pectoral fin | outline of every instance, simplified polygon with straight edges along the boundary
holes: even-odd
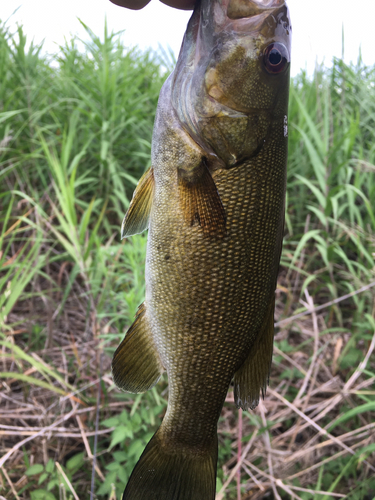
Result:
[[[236,405],[244,410],[253,409],[259,404],[260,390],[264,398],[269,379],[269,375],[271,366],[273,350],[274,328],[274,317],[275,299],[273,298],[269,307],[264,327],[258,336],[247,358],[241,367],[234,375],[234,397]]]
[[[164,370],[152,338],[150,328],[145,313],[146,309],[144,303],[139,308],[134,322],[128,331],[124,339],[115,352],[112,362],[112,373],[114,381],[119,388],[127,392],[136,393],[142,393],[152,388],[158,381]]]
[[[141,233],[148,228],[149,223],[149,219],[153,197],[154,187],[154,180],[153,169],[151,166],[141,178],[135,190],[128,210],[124,218],[121,229],[121,238]]]
[[[178,173],[179,199],[185,219],[189,225],[193,225],[196,220],[201,227],[205,235],[214,236],[224,235],[226,231],[226,223],[225,210],[222,203],[214,181],[204,161],[202,161],[200,165],[192,171],[187,172],[179,168]]]

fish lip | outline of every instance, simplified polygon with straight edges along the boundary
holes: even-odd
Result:
[[[286,0],[222,0],[221,7],[225,13],[228,20],[235,21],[242,19],[246,19],[249,23],[250,18],[255,18],[261,14],[268,14],[277,9],[286,5]]]
[[[265,12],[268,13],[273,10],[277,9],[285,5],[286,5],[286,0],[223,0],[222,4],[226,12],[227,17],[232,20],[247,18],[247,19],[256,16]]]
[[[196,11],[196,40],[202,39],[197,45],[197,51],[195,62],[199,61],[200,57],[205,53],[206,47],[205,39],[209,40],[218,36],[222,32],[228,33],[233,32],[240,36],[252,33],[263,33],[264,26],[267,26],[269,17],[276,17],[278,12],[286,9],[289,18],[289,10],[287,4],[287,0],[200,0],[199,7]],[[211,36],[206,34],[211,32]]]

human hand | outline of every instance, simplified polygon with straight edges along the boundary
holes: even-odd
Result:
[[[151,0],[109,0],[113,3],[119,6],[135,10],[139,10],[146,6]],[[159,0],[163,3],[171,7],[176,8],[182,10],[192,10],[196,2],[195,0]]]

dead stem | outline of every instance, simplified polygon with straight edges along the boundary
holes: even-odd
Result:
[[[375,333],[363,352],[363,358],[348,377],[340,373],[338,339],[342,339],[342,346],[347,342],[346,333],[325,333],[323,317],[319,315],[310,295],[306,294],[307,312],[289,329],[285,327],[276,334],[275,355],[279,357],[272,367],[270,387],[265,399],[255,411],[243,413],[242,425],[233,419],[233,392],[229,393],[223,411],[224,417],[219,426],[219,434],[230,436],[233,452],[223,466],[224,474],[223,485],[216,498],[222,500],[231,492],[241,498],[241,488],[250,492],[242,498],[260,498],[272,490],[275,500],[284,497],[299,500],[298,492],[324,494],[329,493],[308,488],[316,481],[318,471],[332,462],[348,455],[354,455],[364,446],[375,442],[375,425],[366,414],[359,428],[348,431],[344,426],[337,426],[334,433],[327,431],[324,427],[337,421],[347,404],[361,404],[359,397],[373,394],[373,355],[375,348]],[[80,446],[92,464],[91,486],[85,483],[87,490],[94,494],[92,483],[95,476],[105,481],[106,471],[102,470],[96,457],[95,444],[89,438],[109,440],[115,427],[101,427],[100,421],[133,407],[134,398],[116,402],[113,382],[110,375],[110,356],[103,353],[98,359],[98,331],[108,331],[108,327],[98,324],[95,315],[90,317],[92,328],[88,326],[85,308],[82,301],[85,291],[76,289],[64,307],[64,314],[53,316],[54,344],[52,348],[31,352],[31,356],[41,371],[22,362],[21,373],[34,377],[43,377],[47,382],[69,393],[58,398],[54,392],[33,385],[20,392],[21,382],[14,377],[3,381],[0,395],[2,408],[0,419],[1,466],[7,473],[9,480],[3,475],[5,488],[16,498],[11,486],[20,498],[24,500],[21,490],[27,477],[17,464],[22,460],[21,449],[33,450],[33,463],[44,463],[52,457],[60,464],[64,464],[65,457]],[[8,348],[3,348],[2,365],[5,372],[17,372],[17,367]],[[29,331],[30,323],[16,320],[24,311],[15,309],[10,320],[19,324],[19,329]],[[375,470],[374,456],[369,454],[361,464],[364,469]],[[34,312],[48,320],[44,305],[34,300]],[[22,336],[9,333],[9,345],[18,345]],[[285,339],[292,348],[284,352],[279,346]],[[67,494],[80,494],[79,486],[71,481],[73,490]],[[87,405],[86,395],[96,399],[96,405]],[[340,491],[329,495],[333,498],[343,498]],[[106,399],[102,400],[100,393],[101,386],[105,389]],[[245,447],[242,443],[244,436],[250,436]],[[58,378],[54,379],[52,373],[58,373]],[[112,491],[110,497],[114,499],[116,494]],[[298,488],[293,482],[298,478]]]
[[[375,286],[375,281],[369,284],[364,286],[357,290],[333,300],[321,305],[314,308],[314,312],[317,312],[339,303],[351,297],[355,296],[368,290]],[[304,311],[306,312],[299,313],[288,318],[286,318],[275,323],[275,327],[283,326],[295,320],[306,316],[312,313],[312,311]]]

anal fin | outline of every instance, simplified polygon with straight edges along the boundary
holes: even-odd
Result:
[[[193,225],[196,220],[201,227],[204,234],[211,236],[218,236],[226,234],[226,221],[225,210],[222,203],[214,181],[204,160],[193,171],[187,172],[181,169],[178,170],[179,199],[185,219],[189,225]]]
[[[244,410],[253,409],[259,404],[260,390],[264,398],[269,379],[273,350],[274,328],[274,318],[275,298],[273,298],[268,310],[264,326],[260,332],[247,357],[243,364],[234,376],[234,397],[236,406]]]
[[[129,208],[124,218],[121,229],[121,238],[141,233],[148,228],[150,212],[153,199],[154,185],[154,178],[153,169],[151,166],[144,174],[139,181],[132,198]]]
[[[142,393],[152,388],[159,380],[164,370],[152,338],[150,328],[145,313],[146,309],[143,302],[139,308],[134,322],[128,331],[124,339],[115,352],[112,362],[112,373],[114,381],[119,388],[127,392],[136,393]]]

